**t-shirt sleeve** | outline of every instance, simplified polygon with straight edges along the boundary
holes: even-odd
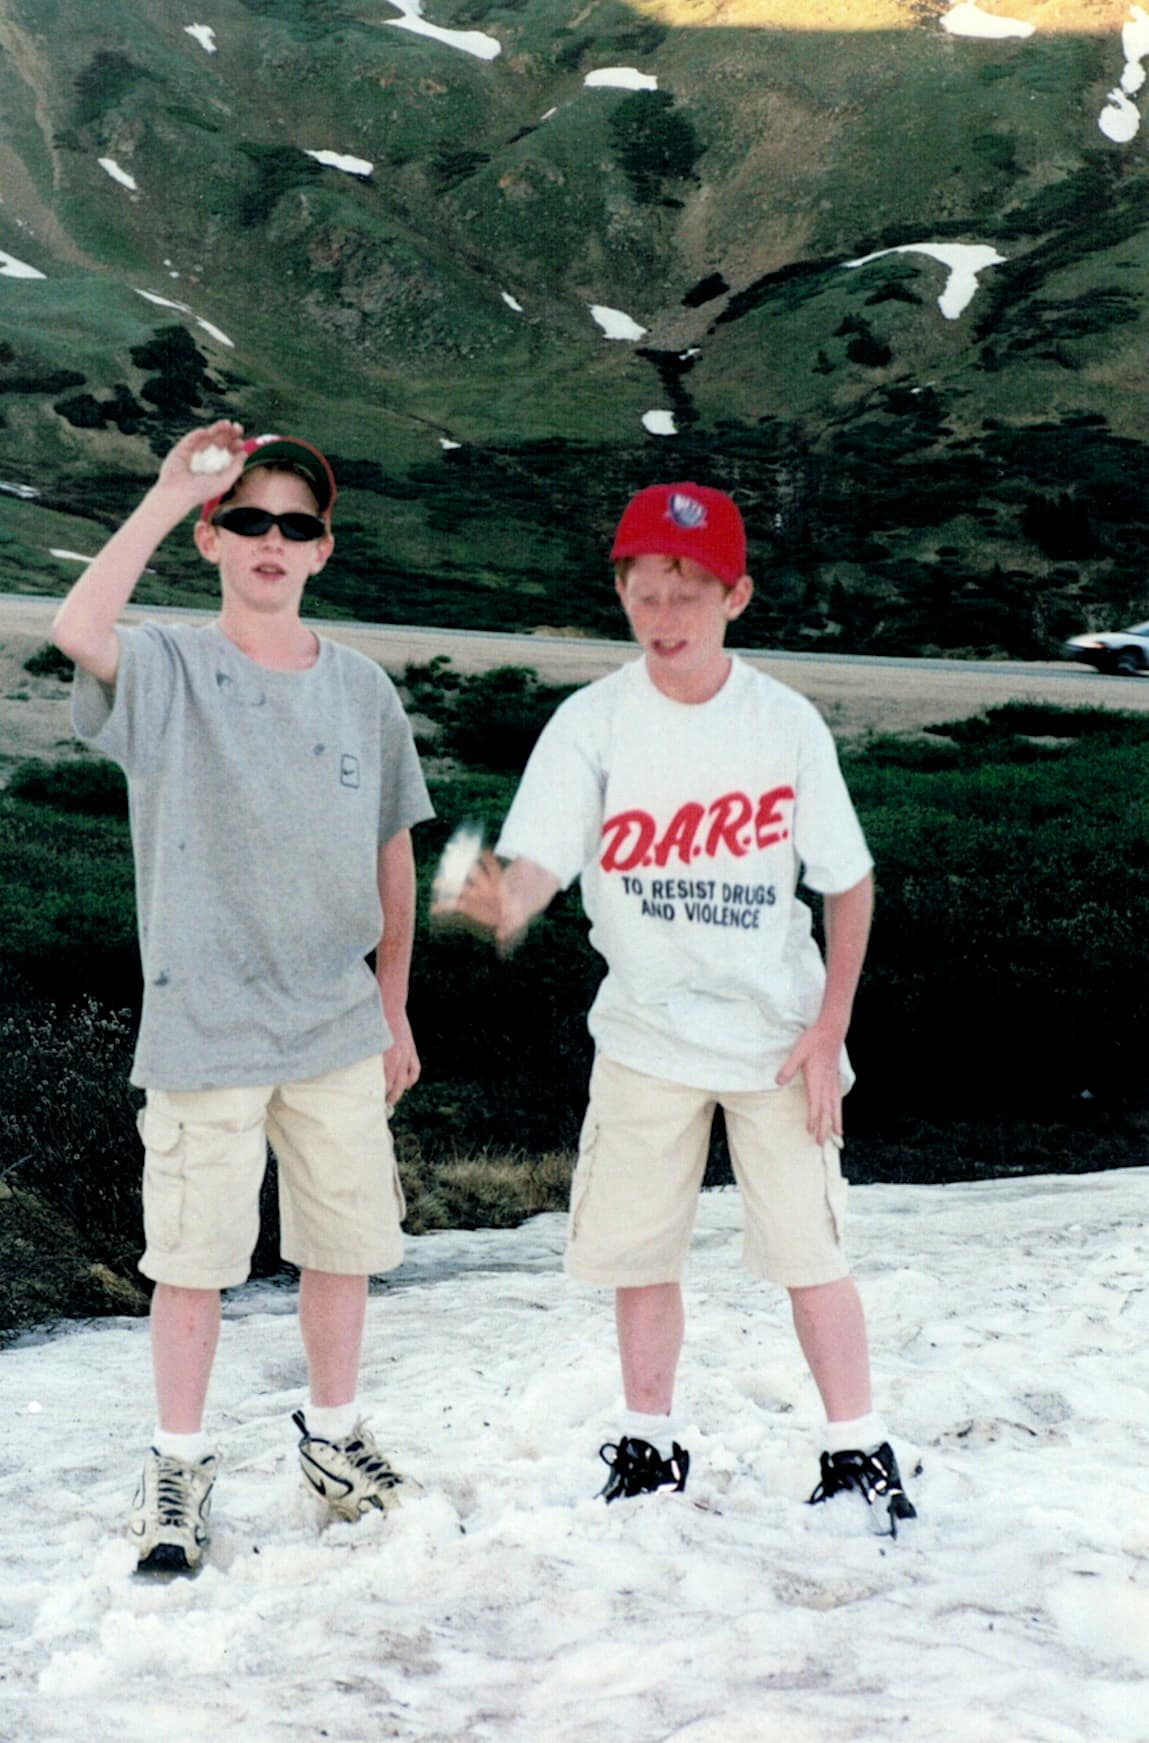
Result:
[[[115,628],[120,648],[117,675],[112,685],[105,684],[77,666],[72,703],[72,721],[77,736],[91,747],[115,761],[130,774],[144,766],[157,753],[170,717],[176,682],[176,656],[172,644],[158,625]]]
[[[561,705],[542,732],[530,756],[494,851],[506,859],[525,858],[545,868],[566,889],[585,869],[597,852],[602,830],[605,774],[592,722],[577,705],[580,693]]]
[[[840,768],[834,741],[824,721],[811,706],[803,728],[800,744],[794,818],[795,847],[803,865],[802,882],[819,894],[832,895],[854,887],[874,866]]]
[[[394,687],[382,672],[383,685],[381,697],[382,777],[380,784],[378,842],[381,847],[399,832],[434,816],[434,809],[429,796],[409,722]]]

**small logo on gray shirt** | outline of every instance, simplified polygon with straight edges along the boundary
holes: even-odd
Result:
[[[358,758],[352,754],[346,753],[340,757],[340,783],[346,787],[358,789],[360,785],[360,767]]]

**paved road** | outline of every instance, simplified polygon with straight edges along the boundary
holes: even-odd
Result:
[[[904,731],[967,714],[1012,699],[1149,710],[1149,680],[1103,676],[1072,664],[839,655],[768,650],[741,650],[751,662],[813,699],[836,730],[850,734],[872,731]],[[314,626],[378,659],[391,673],[400,674],[406,664],[444,655],[461,671],[478,672],[501,664],[528,664],[551,683],[579,683],[603,675],[634,655],[632,643],[550,635],[514,635],[492,632],[316,620]],[[0,634],[46,637],[57,601],[51,598],[0,594]],[[174,608],[130,607],[125,619],[162,616],[205,619],[213,614]]]

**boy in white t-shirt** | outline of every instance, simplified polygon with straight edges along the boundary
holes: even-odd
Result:
[[[609,968],[588,1017],[597,1049],[572,1196],[566,1269],[578,1279],[614,1288],[626,1412],[617,1441],[605,1445],[606,1500],[684,1486],[690,1462],[673,1422],[673,1387],[685,1326],[680,1288],[715,1105],[721,1105],[746,1214],[744,1264],[789,1289],[797,1335],[827,1412],[820,1477],[812,1503],[846,1492],[861,1496],[884,1531],[913,1516],[883,1424],[872,1408],[864,1313],[841,1246],[846,1186],[841,1173],[842,1095],[853,1080],[844,1045],[873,911],[871,861],[825,724],[807,700],[724,651],[725,631],[752,597],[741,514],[725,493],[681,482],[648,487],[627,504],[612,547],[618,596],[644,657],[572,695],[553,716],[532,754],[497,845],[479,861],[450,911],[488,931],[508,949],[558,890],[579,877],[593,942]],[[812,937],[810,909],[795,896],[799,878],[824,897],[826,965]]]

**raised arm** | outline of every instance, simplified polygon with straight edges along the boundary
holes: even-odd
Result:
[[[783,1087],[801,1070],[804,1075],[809,1105],[808,1128],[823,1143],[831,1134],[842,1135],[842,1100],[840,1060],[866,952],[873,910],[873,878],[870,873],[849,889],[822,898],[826,938],[826,982],[820,1011],[814,1023],[800,1035],[776,1079]]]
[[[224,420],[185,436],[165,458],[157,481],[76,582],[55,616],[52,637],[59,649],[103,683],[115,682],[120,648],[114,627],[157,547],[192,509],[231,489],[242,467],[242,427],[232,421]],[[224,472],[198,473],[191,471],[192,455],[208,446],[222,447],[234,456],[231,464]]]
[[[392,1044],[383,1057],[388,1102],[393,1106],[418,1079],[421,1069],[407,1013],[407,1003],[416,911],[416,878],[410,829],[401,830],[380,847],[378,854],[378,888],[385,925],[376,958],[376,972],[386,1021],[392,1035]]]

